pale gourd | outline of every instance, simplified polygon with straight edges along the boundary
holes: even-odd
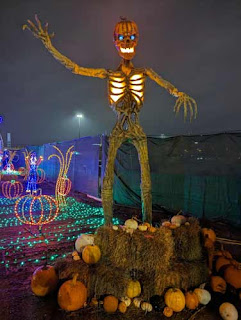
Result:
[[[143,302],[141,305],[141,308],[143,311],[150,312],[152,311],[152,305],[151,304],[147,302]]]
[[[90,234],[83,234],[79,236],[75,242],[75,248],[77,252],[82,252],[82,250],[83,250],[85,246],[89,245],[93,245],[94,243],[94,235]]]
[[[125,296],[120,299],[120,300],[125,303],[127,307],[129,307],[131,303],[131,299],[127,296]]]
[[[140,308],[142,300],[141,298],[134,298],[133,301],[133,303],[136,308]]]
[[[132,229],[136,230],[138,227],[138,222],[136,220],[132,219],[129,219],[125,221],[125,225],[128,229]]]
[[[222,304],[221,304],[219,308],[219,313],[223,320],[238,320],[238,312],[234,305],[230,303],[226,302]]]
[[[207,305],[211,300],[211,294],[207,290],[199,288],[196,288],[194,291],[195,294],[197,295],[199,303],[203,305]]]

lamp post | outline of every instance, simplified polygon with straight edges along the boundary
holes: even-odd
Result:
[[[84,117],[83,116],[82,114],[77,114],[76,117],[78,118],[79,124],[79,139],[80,137],[80,119]]]

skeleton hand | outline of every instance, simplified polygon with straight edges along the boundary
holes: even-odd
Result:
[[[174,112],[178,113],[182,105],[183,105],[184,109],[184,120],[186,120],[188,109],[189,107],[190,115],[190,122],[192,121],[193,117],[196,118],[197,114],[197,104],[195,100],[186,94],[182,92],[178,92],[177,94],[178,98],[174,107]]]
[[[43,28],[42,25],[39,19],[38,18],[37,14],[35,15],[36,25],[31,21],[29,20],[27,20],[28,24],[22,26],[23,30],[27,29],[32,32],[33,35],[37,38],[41,40],[44,44],[45,45],[51,44],[51,38],[55,37],[54,36],[54,33],[50,34],[48,32],[48,24],[47,22]]]

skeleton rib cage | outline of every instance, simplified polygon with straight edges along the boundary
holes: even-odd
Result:
[[[143,71],[143,69],[141,73],[139,69],[135,69],[128,75],[127,75],[120,71],[112,72],[109,73],[109,95],[110,103],[113,109],[119,114],[123,114],[129,117],[132,113],[137,114],[142,106],[143,105],[144,97],[145,76]]]

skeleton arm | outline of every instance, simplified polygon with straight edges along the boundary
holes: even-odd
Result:
[[[35,14],[36,26],[32,21],[28,20],[28,25],[23,25],[23,30],[27,29],[32,32],[35,37],[41,40],[44,45],[47,49],[53,56],[53,57],[66,67],[68,69],[72,71],[73,73],[85,76],[96,77],[101,78],[103,79],[107,77],[107,70],[103,69],[84,68],[79,66],[68,58],[63,55],[52,45],[51,40],[54,36],[54,33],[50,34],[48,32],[48,24],[47,24],[43,27],[40,21],[37,16]]]
[[[146,69],[146,74],[150,79],[154,80],[157,84],[166,89],[169,93],[178,98],[174,107],[174,112],[178,113],[182,105],[183,105],[184,109],[184,120],[185,120],[187,116],[188,109],[189,107],[190,115],[190,122],[194,116],[194,118],[196,118],[197,112],[197,105],[195,100],[186,94],[182,92],[179,92],[177,88],[173,85],[161,77],[155,72],[151,69]]]

